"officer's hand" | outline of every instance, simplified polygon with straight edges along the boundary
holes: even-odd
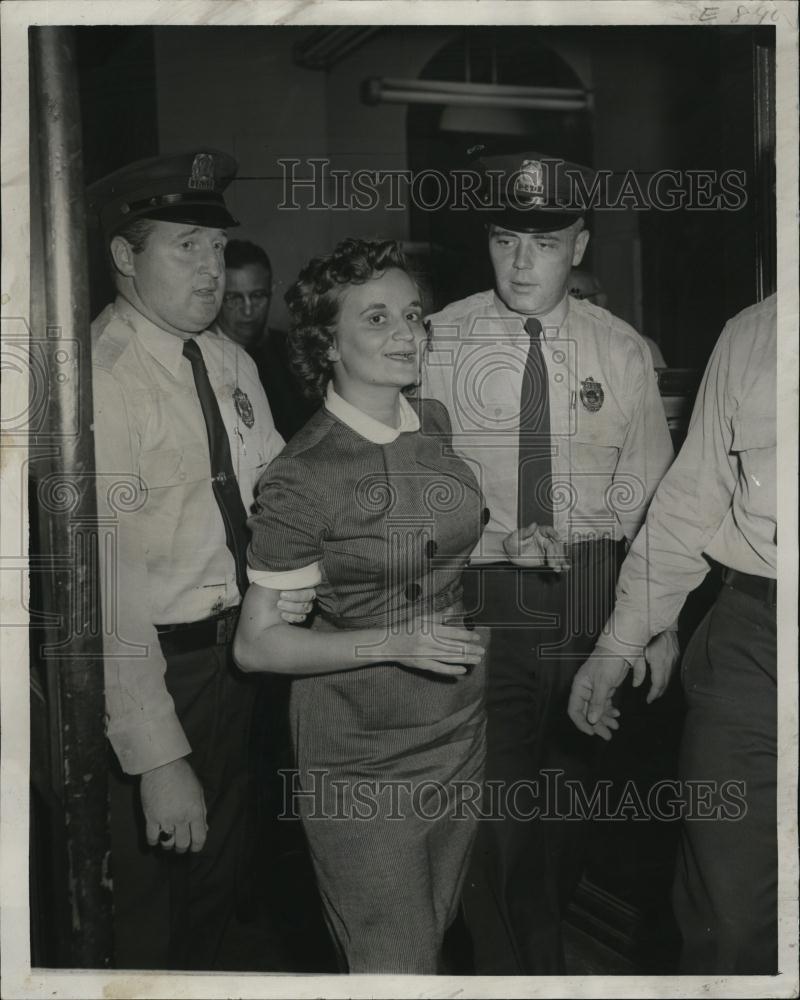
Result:
[[[315,588],[306,588],[297,590],[281,591],[277,606],[281,613],[281,618],[288,623],[299,623],[303,622],[312,609],[316,593]]]
[[[649,705],[663,694],[667,687],[680,654],[677,632],[673,631],[665,631],[650,641],[645,650],[645,658],[650,667],[651,677],[651,685],[646,700]]]
[[[565,543],[555,528],[551,526],[539,526],[534,521],[525,527],[516,530],[508,534],[503,542],[504,549],[510,560],[516,565],[527,568],[546,567],[558,573],[570,568]]]
[[[147,844],[182,853],[189,849],[193,852],[199,852],[205,844],[207,834],[206,811],[203,789],[187,759],[179,759],[141,774],[140,795],[146,823]]]
[[[620,728],[617,719],[619,712],[612,705],[613,695],[626,676],[631,666],[622,656],[606,653],[597,646],[589,658],[578,671],[573,680],[567,711],[571,720],[580,731],[590,735],[598,735],[606,741],[611,740],[613,730]],[[634,672],[634,686],[640,685],[644,674],[644,662]]]

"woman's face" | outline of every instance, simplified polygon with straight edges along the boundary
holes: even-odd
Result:
[[[405,272],[396,268],[392,268],[362,284],[351,285],[342,293],[333,346],[329,354],[334,370],[334,389],[345,398],[357,399],[359,394],[382,388],[397,390],[418,381],[421,347],[426,337],[419,294],[414,284]]]

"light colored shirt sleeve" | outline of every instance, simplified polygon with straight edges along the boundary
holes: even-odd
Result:
[[[106,697],[107,734],[124,772],[138,774],[187,755],[192,751],[175,711],[174,704],[165,684],[166,665],[152,618],[149,583],[143,543],[144,531],[137,525],[147,498],[138,488],[137,437],[122,388],[107,370],[93,367],[94,423],[99,525],[102,542],[99,547],[104,633],[104,666]]]
[[[732,435],[726,400],[731,343],[723,335],[713,352],[700,387],[684,445],[654,496],[645,525],[637,536],[623,565],[618,583],[616,607],[598,644],[605,650],[629,654],[632,647],[641,647],[673,622],[688,595],[708,573],[709,565],[703,554],[730,508],[737,477],[735,455],[731,455]]]
[[[673,460],[674,452],[656,377],[646,347],[638,344],[639,349],[631,352],[626,379],[631,388],[632,409],[629,416],[628,429],[621,447],[609,494],[610,505],[616,512],[626,538],[631,541],[636,537],[656,489]]]

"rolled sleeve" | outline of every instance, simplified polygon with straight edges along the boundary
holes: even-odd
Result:
[[[256,570],[248,567],[248,580],[253,584],[274,590],[292,590],[316,587],[322,580],[319,562],[294,570],[276,571]]]

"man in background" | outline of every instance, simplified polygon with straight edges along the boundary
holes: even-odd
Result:
[[[280,434],[287,440],[308,420],[316,408],[304,396],[289,364],[285,333],[267,327],[273,287],[271,262],[263,248],[249,241],[230,240],[225,249],[226,287],[217,321],[219,328],[226,336],[246,350],[255,361],[260,379],[267,395],[275,424]]]
[[[680,773],[684,790],[704,786],[709,793],[686,811],[674,888],[674,910],[683,937],[682,974],[774,974],[777,970],[777,840],[776,817],[777,745],[776,579],[777,575],[776,401],[777,331],[776,295],[739,313],[725,327],[708,363],[683,448],[655,493],[646,521],[622,566],[615,608],[593,652],[574,677],[569,704],[569,716],[580,731],[611,739],[612,729],[601,719],[612,696],[633,666],[635,683],[643,677],[642,648],[677,615],[690,592],[701,583],[714,562],[722,566],[722,590],[686,649],[681,676],[688,708],[681,742]]]

